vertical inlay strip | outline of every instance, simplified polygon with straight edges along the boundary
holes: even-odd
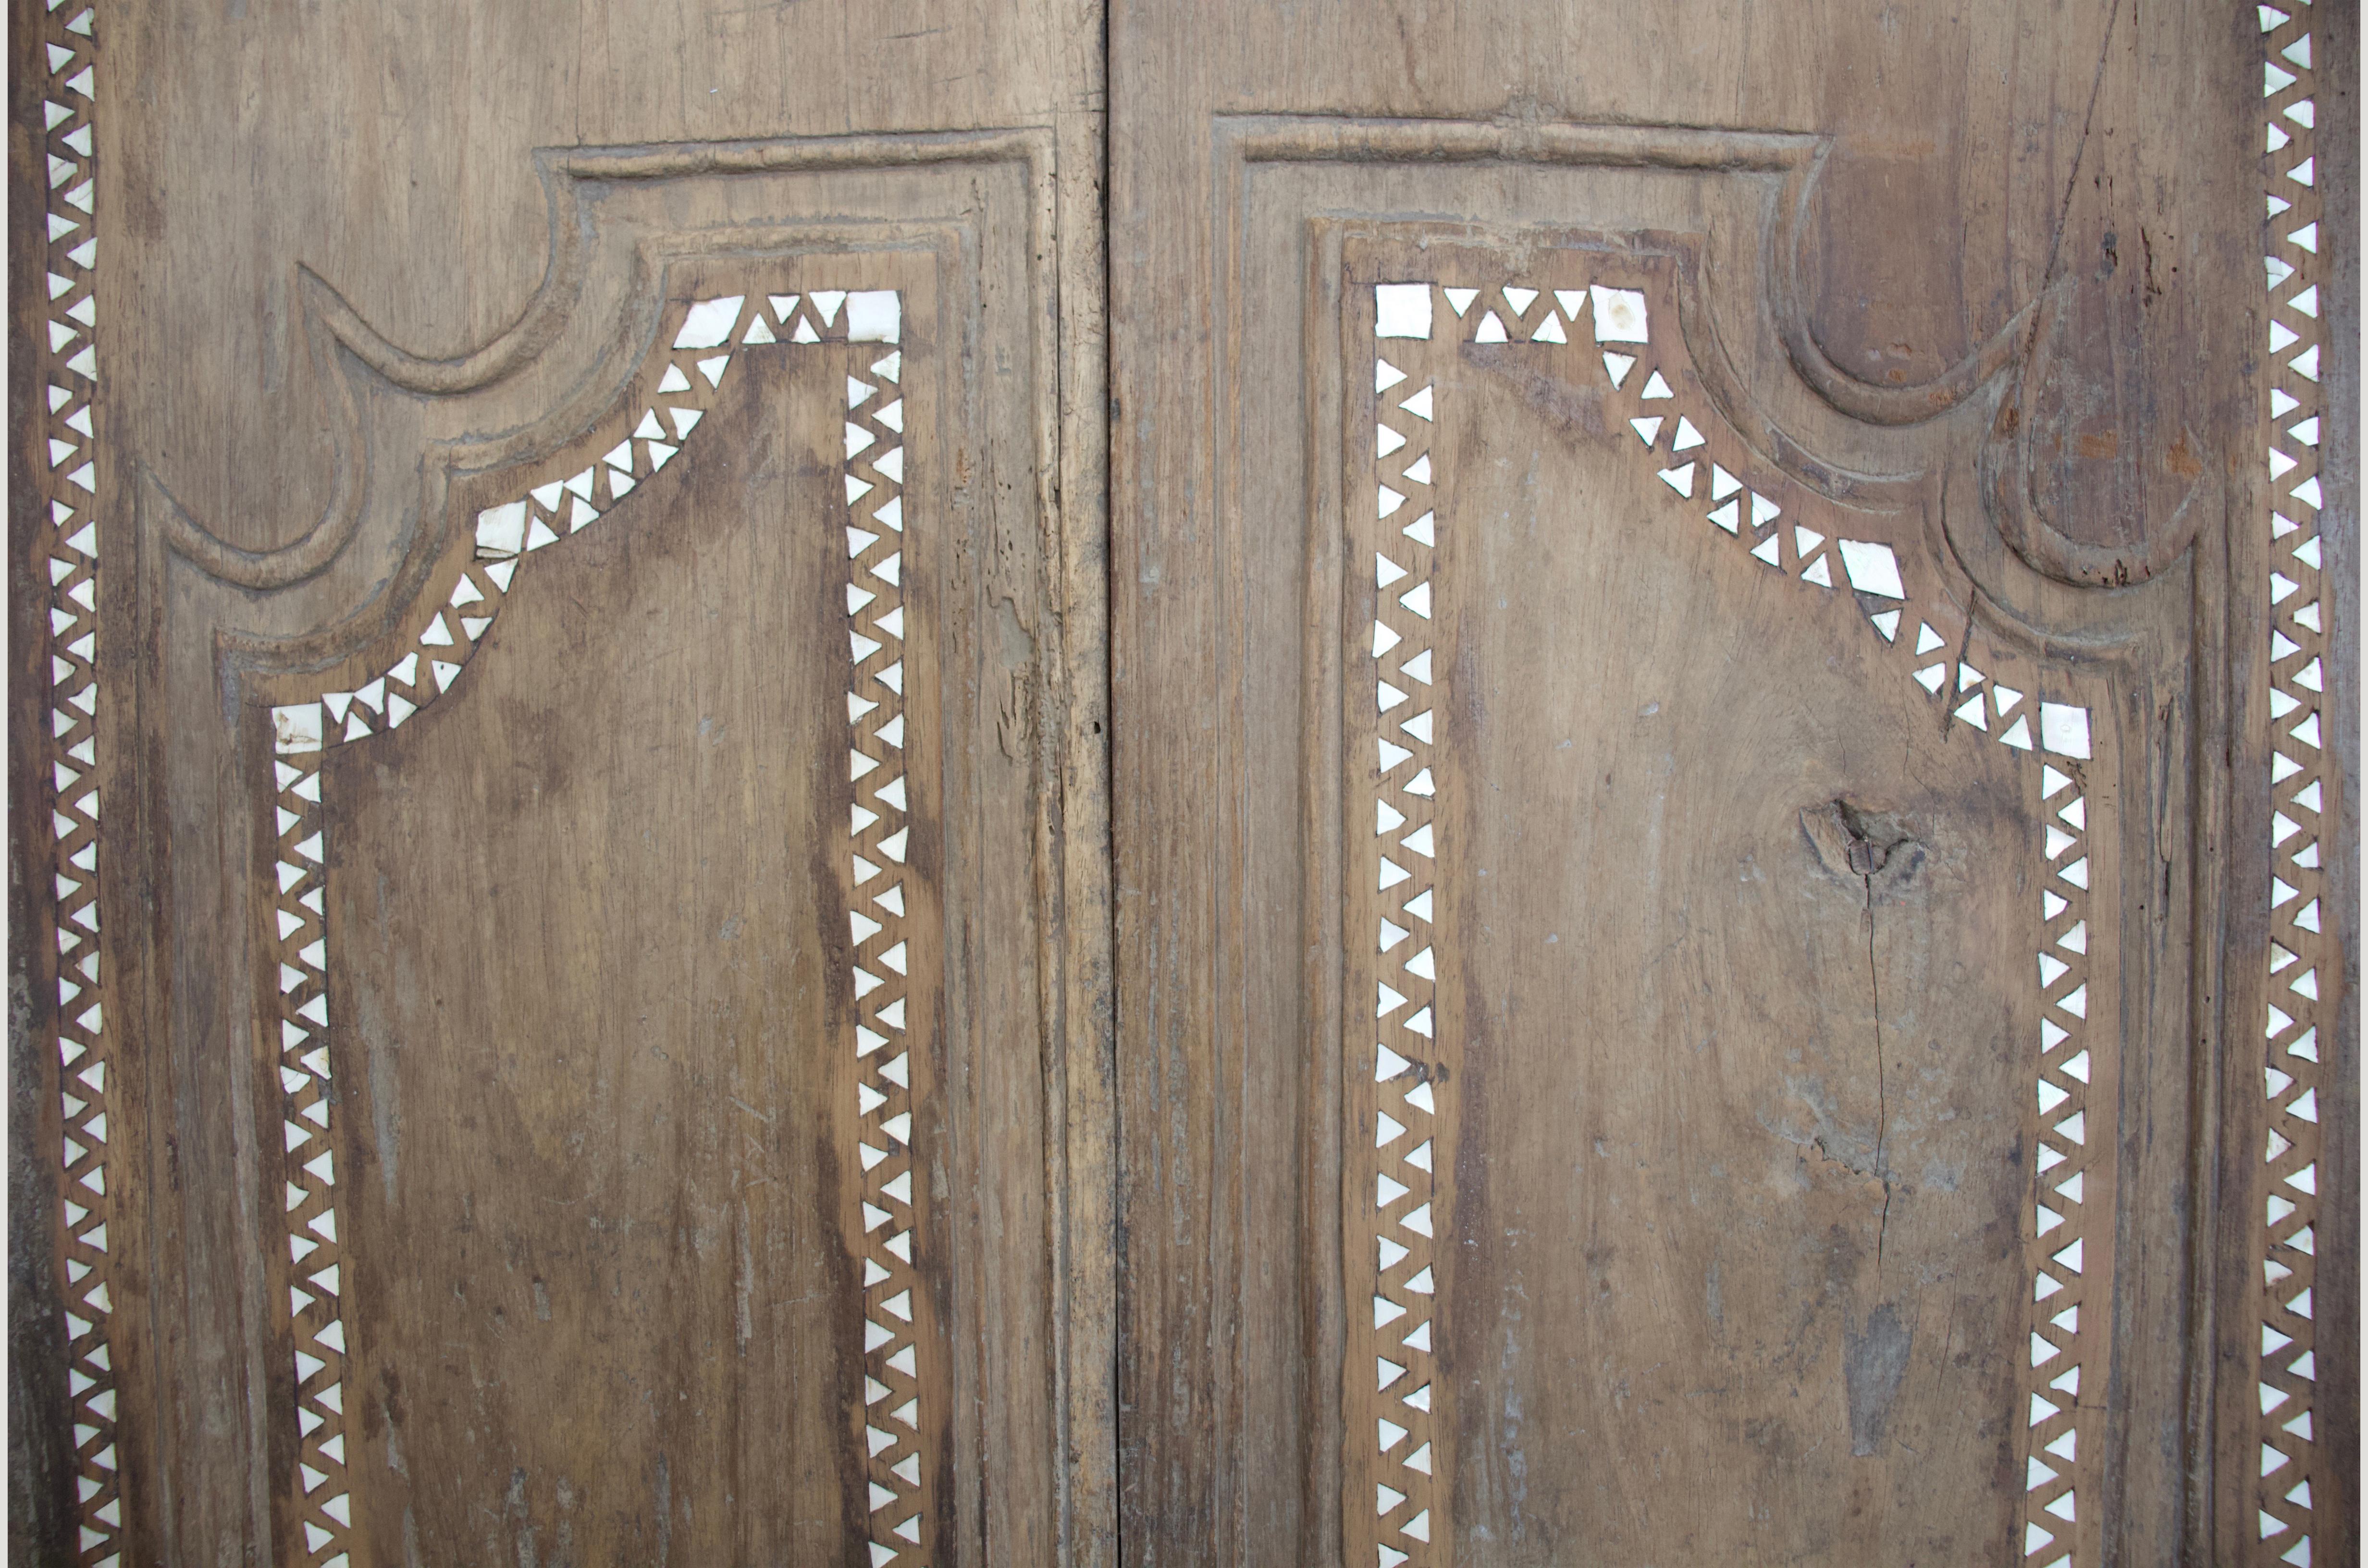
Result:
[[[45,210],[45,329],[34,347],[43,428],[35,470],[37,493],[47,505],[38,559],[49,576],[47,755],[40,764],[51,785],[54,900],[40,900],[38,949],[55,953],[55,1031],[62,1119],[62,1265],[77,1505],[77,1561],[93,1568],[111,1568],[119,1561],[123,1502],[116,1442],[118,1390],[108,1335],[112,1312],[108,1150],[117,1085],[100,996],[97,756],[99,540],[96,514],[95,12],[49,0],[39,40],[47,68],[41,102]]]
[[[278,733],[282,754],[275,756],[273,907],[279,953],[274,966],[283,1154],[280,1188],[290,1265],[288,1284],[299,1437],[297,1517],[308,1565],[345,1568],[346,1537],[353,1521],[347,1468],[345,1281],[330,1121],[334,1096],[327,991],[326,845],[317,710],[310,734]],[[309,750],[289,749],[290,739],[312,741]]]
[[[1362,997],[1375,998],[1370,1031],[1350,1037],[1346,1256],[1363,1282],[1352,1297],[1347,1396],[1351,1476],[1345,1499],[1352,1556],[1383,1568],[1445,1563],[1451,1557],[1441,1476],[1448,1469],[1443,1382],[1436,1376],[1442,1255],[1434,1243],[1450,1217],[1454,1039],[1437,983],[1448,962],[1435,906],[1441,869],[1456,853],[1440,806],[1448,711],[1449,634],[1440,590],[1439,477],[1434,471],[1433,289],[1425,282],[1376,288],[1375,443],[1370,480],[1351,489],[1349,660],[1345,729],[1351,889],[1372,889],[1374,901],[1353,896],[1348,939],[1350,1018],[1362,1018]]]
[[[2325,753],[2321,709],[2332,627],[2322,577],[2321,383],[2328,246],[2337,236],[2323,227],[2315,154],[2315,38],[2306,4],[2255,6],[2263,39],[2265,240],[2269,362],[2265,435],[2269,484],[2271,657],[2267,699],[2271,730],[2271,902],[2263,1072],[2268,1121],[2260,1254],[2258,1483],[2256,1504],[2243,1528],[2259,1561],[2306,1568],[2312,1556],[2314,1483],[2324,1486],[2324,1452],[2316,1431],[2315,1287],[2322,1040],[2343,965],[2324,907],[2323,831],[2340,783]]]
[[[2092,881],[2088,792],[2075,776],[2048,762],[2040,765],[2036,790],[2045,876],[2041,885],[2037,955],[2040,1009],[2032,1226],[2024,1237],[2026,1266],[2033,1281],[2029,1345],[2028,1409],[2023,1415],[2021,1554],[2054,1567],[2097,1560],[2096,1490],[2089,1490],[2089,1536],[2078,1536],[2080,1480],[2100,1474],[2102,1368],[2088,1365],[2100,1358],[2103,1336],[2088,1285],[2106,1260],[2089,1238],[2108,1229],[2089,1217],[2110,1212],[2111,1191],[2099,1155],[2111,1151],[2111,1097],[2092,1092],[2092,1085],[2108,1085],[2090,1043],[2089,909]],[[2093,1097],[2100,1125],[2089,1126]]]
[[[846,610],[851,658],[848,709],[852,792],[848,861],[853,1018],[848,1046],[857,1066],[853,1107],[860,1221],[856,1254],[861,1270],[863,1392],[870,1553],[873,1568],[901,1557],[925,1562],[933,1482],[922,1407],[921,1341],[927,1323],[928,1291],[914,1267],[919,1172],[913,1150],[916,1101],[927,1067],[909,977],[918,961],[909,876],[916,782],[907,766],[905,573],[905,443],[900,351],[860,354],[846,381]]]

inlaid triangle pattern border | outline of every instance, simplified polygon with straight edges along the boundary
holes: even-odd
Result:
[[[908,1011],[914,924],[906,897],[913,816],[907,756],[904,487],[906,457],[900,352],[890,351],[846,381],[846,610],[851,658],[848,705],[851,784],[848,897],[855,1021],[857,1156],[861,1174],[864,1437],[872,1568],[908,1554],[921,1562],[933,1479],[924,1444],[916,1328],[925,1322],[927,1293],[913,1267],[917,1167],[912,1153],[916,1071]]]
[[[2267,451],[2270,642],[2266,700],[2271,728],[2271,892],[2263,1072],[2267,1110],[2265,1192],[2259,1241],[2259,1478],[2246,1533],[2254,1562],[2307,1568],[2312,1560],[2314,1485],[2326,1486],[2325,1451],[2316,1432],[2315,1265],[2318,1199],[2322,1025],[2331,1031],[2343,959],[2324,908],[2323,831],[2337,809],[2341,779],[2325,752],[2321,708],[2333,627],[2322,576],[2320,427],[2328,410],[2319,378],[2327,339],[2321,289],[2333,276],[2316,169],[2315,39],[2308,2],[2254,6],[2263,45],[2264,263],[2269,311],[2264,447]]]
[[[1406,742],[1395,696],[1447,715],[1443,691],[1389,674],[1411,655],[1440,673],[1455,667],[1452,590],[1432,595],[1434,547],[1456,523],[1452,498],[1433,469],[1434,367],[1470,347],[1531,347],[1565,358],[1561,373],[1604,389],[1630,451],[1670,494],[1668,514],[1639,525],[1710,527],[1736,541],[1737,567],[1782,574],[1803,585],[1804,612],[1850,616],[1873,640],[1877,662],[1924,691],[1944,725],[2017,755],[2044,874],[2032,935],[2032,969],[1998,983],[2029,988],[2036,1025],[2022,1115],[2035,1155],[2023,1238],[2030,1338],[2015,1409],[2023,1485],[2014,1553],[2044,1568],[2098,1562],[2103,1403],[2112,1350],[2104,1286],[2112,1278],[2113,1090],[2119,1074],[2110,973],[2090,969],[2092,891],[2099,883],[2090,710],[2062,676],[1987,639],[1929,577],[1915,545],[1770,469],[1712,408],[1674,331],[1666,269],[1608,263],[1579,288],[1385,282],[1373,287],[1380,417],[1372,452],[1373,489],[1349,497],[1352,668],[1376,664],[1374,683],[1349,682],[1349,798],[1365,792],[1375,744],[1383,773],[1375,835],[1351,824],[1351,846],[1421,829],[1440,865],[1448,852],[1427,809],[1392,783],[1393,748],[1432,790],[1454,790],[1457,775],[1446,729]],[[1352,1303],[1373,1286],[1373,1342],[1352,1307],[1344,1479],[1351,1564],[1443,1563],[1452,1553],[1443,1460],[1417,1484],[1378,1482],[1374,1513],[1365,1514],[1360,1483],[1400,1426],[1413,1441],[1453,1429],[1444,1401],[1456,1369],[1424,1362],[1426,1426],[1368,1417],[1367,1352],[1390,1377],[1381,1319],[1408,1300],[1391,1260],[1420,1257],[1430,1302],[1448,1303],[1452,1247],[1429,1254],[1430,1231],[1452,1228],[1452,1208],[1406,1174],[1395,1147],[1416,1142],[1452,1174],[1452,1114],[1442,1100],[1420,1119],[1386,1103],[1362,1126],[1361,1079],[1432,1089],[1420,1066],[1452,1062],[1458,1046],[1452,1024],[1432,1024],[1411,1054],[1383,1043],[1374,1064],[1349,1062],[1348,1202],[1352,1220],[1369,1190],[1387,1212],[1417,1203],[1427,1222],[1420,1254],[1382,1222],[1376,1256],[1351,1223],[1348,1256],[1381,1265],[1350,1279]],[[1395,977],[1365,976],[1367,932],[1349,931],[1349,995],[1416,996]],[[1384,916],[1378,944],[1389,955],[1401,929],[1435,968],[1417,983],[1430,987],[1444,959],[1425,912],[1423,924]],[[1354,610],[1372,559],[1380,608],[1368,625]],[[1407,593],[1421,595],[1425,634],[1404,643]],[[1384,849],[1380,879],[1417,862]],[[1428,874],[1390,891],[1431,890]]]
[[[61,1112],[60,1220],[55,1257],[63,1302],[76,1507],[75,1561],[88,1568],[117,1568],[125,1506],[117,1442],[117,1374],[109,1337],[114,1304],[109,1140],[117,1108],[112,1041],[104,1024],[98,884],[99,531],[97,517],[95,97],[97,37],[94,8],[67,0],[47,0],[34,43],[46,67],[40,98],[45,317],[32,342],[42,431],[34,470],[38,562],[49,583],[40,666],[47,675],[42,756],[27,759],[48,781],[53,898],[36,899],[31,979],[54,995],[54,1010],[41,1009],[58,1065],[57,1101]]]
[[[1371,1035],[1354,1035],[1347,1072],[1349,1116],[1344,1254],[1353,1273],[1345,1400],[1349,1453],[1343,1491],[1351,1561],[1423,1568],[1448,1559],[1444,1477],[1451,1473],[1445,1381],[1437,1376],[1440,1228],[1450,1211],[1460,1040],[1437,983],[1452,960],[1436,920],[1439,881],[1462,848],[1446,839],[1440,795],[1448,756],[1452,625],[1445,619],[1436,508],[1444,477],[1435,469],[1438,386],[1431,368],[1439,345],[1381,337],[1372,363],[1376,413],[1370,483],[1350,497],[1349,668],[1360,673],[1345,683],[1348,797],[1354,813],[1346,859],[1351,890],[1347,993],[1351,1018],[1373,997]]]
[[[844,502],[828,525],[846,546],[849,574],[832,589],[847,608],[853,658],[848,705],[855,802],[842,861],[853,866],[847,895],[853,941],[839,976],[850,1004],[848,1049],[862,1080],[836,1140],[861,1222],[845,1227],[862,1278],[861,1344],[848,1348],[863,1368],[864,1405],[848,1412],[849,1436],[866,1456],[866,1541],[872,1568],[927,1562],[943,1411],[922,1387],[917,1346],[938,1330],[915,1268],[914,1050],[906,1036],[905,870],[913,807],[905,771],[904,556],[906,458],[903,407],[902,295],[895,290],[830,290],[677,301],[628,397],[598,427],[516,481],[516,496],[476,514],[472,550],[413,615],[399,655],[371,666],[378,674],[270,708],[272,853],[268,870],[282,1111],[281,1177],[300,1455],[292,1500],[306,1568],[347,1568],[355,1519],[347,1475],[346,1228],[332,1139],[337,1054],[326,981],[330,964],[322,767],[328,751],[401,728],[455,687],[531,556],[591,526],[681,454],[741,355],[776,344],[855,347],[846,393]]]

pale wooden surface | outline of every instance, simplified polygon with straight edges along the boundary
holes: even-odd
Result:
[[[2038,657],[2095,673],[2116,736],[2114,848],[2134,869],[2120,902],[2119,1236],[2109,1494],[2082,1514],[2109,1562],[2249,1553],[2256,1460],[2247,1251],[2210,1226],[2259,1227],[2260,1175],[2221,1146],[2257,1153],[2258,1068],[2266,752],[2243,745],[2265,567],[2248,535],[2267,508],[2259,449],[2260,50],[2250,10],[1689,4],[1649,11],[1504,4],[1437,10],[1112,9],[1113,603],[1123,1212],[1121,1447],[1126,1554],[1133,1562],[1332,1561],[1372,1495],[1339,1457],[1365,1415],[1339,1391],[1363,1298],[1344,1278],[1341,1173],[1361,1129],[1333,1124],[1364,1000],[1343,992],[1340,908],[1360,909],[1329,778],[1343,748],[1333,617],[1369,563],[1343,559],[1336,518],[1360,499],[1328,471],[1368,395],[1337,324],[1350,314],[1326,223],[1440,222],[1524,273],[1567,226],[1706,236],[1687,338],[1730,417],[1815,488],[1915,508],[1931,561],[1966,574],[1986,619]],[[1674,1466],[1623,1443],[1652,1419],[1575,1385],[1606,1321],[1671,1333],[1686,1374],[1720,1353],[1634,1280],[1594,1313],[1572,1304],[1596,1277],[1571,1213],[1538,1195],[1563,1146],[1523,1103],[1519,1127],[1467,1120],[1459,1179],[1507,1164],[1487,1201],[1545,1204],[1516,1249],[1496,1208],[1458,1221],[1508,1293],[1466,1351],[1453,1555],[1470,1562],[1850,1560],[1851,1529],[1910,1528],[1977,1555],[2022,1487],[1994,1434],[1950,1437],[1962,1469],[1862,1483],[1928,1512],[1862,1525],[1843,1495],[1816,1518],[1750,1519],[1733,1480],[1785,1471],[1743,1422],[1668,1420]],[[1486,905],[1606,956],[1600,989],[1474,961],[1578,1039],[1531,1083],[1634,1085],[1583,1043],[1611,1018],[1707,1007],[1717,1020],[1855,1006],[1798,972],[1818,949],[1793,928],[1702,937],[1643,976],[1644,941],[1691,885],[1601,887],[1581,906],[1523,857]],[[1690,837],[1794,866],[1793,897],[1816,904],[1795,810],[1864,787],[1968,846],[2009,806],[1955,764],[1882,754],[1883,706],[1810,704],[1847,650],[1793,629],[1810,665],[1764,701],[1675,746],[1756,778]],[[1533,625],[1634,660],[1612,676],[1640,693],[1652,660],[1697,692],[1730,664],[1779,665],[1748,585],[1710,579],[1679,598],[1623,553],[1493,568],[1556,601]],[[1554,643],[1516,648],[1489,632],[1499,664],[1474,722],[1563,711],[1611,765],[1643,742],[1610,699],[1562,689]],[[1583,410],[1550,402],[1497,421],[1469,455],[1555,496],[1578,482],[1540,455],[1587,434]],[[2013,1232],[2020,1200],[1998,1186],[1919,1205],[1975,1298],[2001,1285],[1972,1258]],[[1667,1267],[1700,1286],[1713,1255],[1762,1281],[1744,1315],[1761,1323],[1803,1212],[1782,1207],[1782,1238],[1685,1233]],[[2012,962],[1993,884],[1897,950],[1904,974],[1963,943]],[[1508,817],[1571,806],[1530,752],[1486,753]],[[1787,148],[1715,128],[1829,140],[1793,256]],[[1760,1084],[1708,1138],[1736,1153],[1769,1142],[1778,1090]],[[2018,1347],[1998,1324],[1939,1355],[1972,1357],[1952,1377],[1996,1378]],[[1800,1451],[1851,1443],[1843,1399],[1801,1417]],[[2348,1482],[2322,1490],[2318,1552],[2347,1553]],[[1527,490],[1503,502],[1572,552],[1580,545]],[[1819,1325],[1748,1352],[1832,1361]],[[1949,1427],[1945,1377],[1898,1432]],[[2348,1282],[2322,1308],[2332,1342],[2357,1318]],[[1633,1165],[1617,1190],[1638,1201],[1679,1201]],[[1999,1072],[1995,1043],[1952,1058],[1978,1083]],[[1626,870],[1647,850],[1615,845],[1569,853]],[[2334,1430],[2328,1474],[2349,1476],[2354,1428]],[[2070,583],[2152,579],[2141,592],[2100,597]],[[2227,1268],[2218,1303],[2190,1293],[2213,1267]],[[1648,1062],[1681,1049],[1675,1033],[1632,1048]]]
[[[1478,1522],[1520,1519],[1519,1550],[1703,1562],[1747,1551],[1782,1561],[1942,1560],[2012,1534],[2014,1491],[1989,1484],[2010,1441],[2027,1282],[2014,1235],[2025,1195],[2023,1071],[2038,1025],[1991,954],[2021,956],[2043,873],[2013,754],[1961,725],[1941,732],[1924,693],[1883,666],[1884,650],[1710,528],[1668,506],[1649,465],[1617,461],[1634,437],[1615,415],[1575,453],[1555,421],[1477,365],[1440,381],[1441,401],[1481,409],[1464,426],[1502,433],[1447,449],[1456,519],[1446,570],[1463,584],[1465,787],[1441,812],[1463,855],[1460,1016],[1465,1023],[1458,1233],[1504,1241],[1460,1254],[1452,1348],[1466,1373],[1467,1506]],[[1822,804],[1892,814],[1907,841],[1871,883],[1814,836]]]
[[[643,486],[637,514],[530,564],[445,713],[327,767],[333,1017],[354,1020],[347,1194],[352,1433],[360,1520],[400,1520],[430,1560],[502,1552],[523,1528],[563,1532],[586,1558],[799,1556],[839,1537],[838,1411],[853,1391],[818,1378],[860,1335],[852,1264],[837,1243],[846,1192],[831,1114],[853,1099],[830,985],[839,910],[798,892],[837,872],[814,864],[847,807],[827,759],[843,744],[837,714],[800,696],[832,685],[836,540],[797,520],[831,515],[839,378],[781,362],[741,370],[706,420],[709,440]],[[394,1539],[370,1531],[357,1560],[403,1561]],[[489,1517],[485,1478],[515,1475]]]
[[[293,1561],[255,704],[279,676],[360,660],[462,527],[467,483],[541,454],[598,414],[643,329],[666,245],[893,258],[944,290],[942,658],[951,1562],[1330,1562],[1361,1503],[1344,1175],[1369,1132],[1342,1061],[1363,1024],[1342,980],[1353,426],[1370,415],[1343,256],[1406,223],[1509,269],[1566,247],[1576,229],[1697,244],[1685,330],[1707,398],[1794,480],[1841,506],[1895,509],[2013,653],[2104,694],[2118,1024],[2109,1476],[2082,1549],[2108,1562],[2244,1561],[2253,1536],[2268,722],[2260,710],[2260,46],[2250,6],[457,6],[108,12],[98,108],[108,1009],[119,1051],[114,1245],[131,1554],[141,1562]],[[1452,461],[1508,534],[1450,559],[1474,613],[1460,645],[1463,780],[1439,818],[1472,852],[1443,888],[1463,936],[1460,1164],[1440,1254],[1472,1255],[1451,1306],[1444,1552],[1474,1562],[1919,1559],[1987,1551],[2022,1494],[2010,1444],[1961,1411],[1996,1408],[2027,1291],[1999,1095],[2020,1090],[2035,806],[1942,738],[1894,744],[1910,695],[1866,679],[1863,630],[1808,623],[1701,532],[1641,551],[1609,517],[1666,504],[1650,474],[1605,468],[1623,436],[1570,389],[1463,365],[1466,404],[1487,411]],[[780,1253],[717,1255],[697,1224],[556,1256],[532,1206],[564,1199],[572,1158],[636,1215],[727,1175],[819,1169],[827,1139],[720,1102],[637,1054],[642,1000],[685,1039],[757,1013],[811,1024],[834,868],[790,865],[782,844],[835,807],[814,757],[832,755],[833,692],[785,594],[811,593],[816,561],[690,553],[670,539],[765,526],[754,469],[685,471],[677,517],[577,543],[521,597],[485,669],[516,697],[332,767],[339,911],[370,933],[340,994],[397,1034],[424,1026],[500,937],[467,921],[531,926],[500,1002],[453,1003],[489,1039],[573,1017],[604,1076],[564,1083],[554,1035],[490,1077],[390,1049],[357,1085],[370,1233],[361,1288],[427,1308],[469,1296],[452,1348],[399,1312],[364,1364],[410,1445],[358,1500],[417,1512],[420,1558],[858,1560],[854,1438],[798,1402],[848,1343],[791,1286],[828,1280],[824,1210],[845,1195],[791,1193],[770,1232]],[[12,947],[11,1549],[70,1562],[48,954]],[[1896,1043],[1946,1062],[1896,1112],[1918,1188],[1873,1224],[1849,1042],[1903,988],[1930,1037]],[[2356,1390],[2357,1065],[2329,1061],[2318,1324],[2323,1395]],[[12,381],[12,740],[31,756],[46,722],[38,391]],[[12,63],[12,364],[43,330],[35,0],[21,0]],[[1934,856],[1863,957],[1872,892],[1821,858],[1814,813],[1839,798],[1896,812]],[[2322,191],[2356,211],[2356,18],[2322,17]],[[802,386],[711,430],[789,463],[828,458],[834,415]],[[749,785],[697,832],[661,827],[595,881],[573,840],[672,822],[701,757]],[[12,767],[12,927],[47,898],[45,786]],[[2328,1419],[2316,1562],[2350,1561],[2357,1420]],[[2329,508],[2335,690],[2356,694],[2356,512]],[[728,712],[723,740],[677,736],[629,755],[600,725],[675,710],[683,679]],[[1843,1360],[1910,1324],[1896,1399],[1875,1432]],[[425,847],[484,787],[491,892]],[[2357,363],[2335,355],[2328,383],[2335,493],[2356,476]],[[773,848],[668,876],[707,833],[774,834]],[[777,932],[768,968],[736,969],[697,935]],[[732,1070],[804,1096],[776,1053],[734,1036]],[[680,1335],[746,1333],[753,1369],[729,1376]],[[596,1268],[656,1272],[664,1301],[590,1292]],[[671,1413],[628,1392],[653,1368],[702,1394]],[[2356,1037],[2356,910],[2330,895]],[[636,803],[572,817],[536,801],[564,785]],[[583,1335],[531,1365],[479,1369],[551,1329]],[[2329,289],[2333,339],[2356,341],[2355,286]],[[2357,758],[2349,701],[2330,702],[2339,755]],[[2328,851],[2356,865],[2355,801]]]
[[[600,415],[652,328],[675,252],[803,256],[811,287],[899,286],[930,321],[916,345],[913,609],[942,663],[915,659],[916,752],[944,787],[916,873],[941,880],[954,936],[912,949],[939,1003],[926,1269],[948,1344],[925,1372],[946,1430],[928,1551],[947,1560],[1105,1561],[1112,1551],[1108,1248],[1107,1164],[1108,982],[1106,902],[1099,407],[1064,408],[1063,386],[1101,380],[1099,19],[1073,7],[904,13],[380,10],[325,17],[268,4],[212,16],[126,7],[100,17],[108,382],[105,788],[121,835],[104,861],[112,921],[108,1010],[139,1070],[120,1074],[112,1172],[140,1199],[118,1226],[113,1353],[124,1391],[125,1530],[140,1561],[300,1560],[273,1141],[282,1114],[266,1017],[269,761],[251,721],[269,684],[361,665],[482,504],[461,473],[536,459]],[[343,1050],[383,1059],[346,1088],[347,1175],[367,1188],[347,1286],[393,1312],[359,1335],[354,1454],[370,1560],[560,1551],[598,1559],[865,1553],[856,1285],[839,1233],[853,1080],[797,1064],[841,1024],[815,989],[844,877],[814,834],[846,831],[844,693],[828,662],[840,428],[832,360],[700,434],[742,451],[652,487],[643,531],[552,555],[471,680],[498,700],[416,721],[416,756],[347,756],[328,779],[337,914],[360,942],[334,1000],[373,1019]],[[10,1526],[29,1561],[71,1539],[70,1460],[25,1421]],[[780,1212],[730,1245],[691,1213],[768,1181]],[[20,28],[17,157],[39,141],[38,40]],[[570,1269],[541,1211],[570,1199],[603,1211]],[[616,752],[613,716],[684,713],[713,721]],[[445,1028],[478,1040],[490,1069],[420,1048]],[[56,1331],[55,1299],[34,1291],[17,1323],[34,1344]],[[763,966],[733,969],[732,919],[770,948]],[[563,775],[611,811],[544,810]],[[769,1142],[721,1081],[737,1072],[772,1120]],[[334,358],[334,330],[393,380]],[[17,1200],[40,1215],[55,1204],[28,1172]],[[20,1082],[46,1050],[18,1032]]]

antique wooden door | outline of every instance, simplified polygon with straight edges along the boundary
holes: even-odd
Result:
[[[999,0],[949,5],[16,0],[11,50],[10,1549],[74,1564],[1406,1565],[2357,1562],[2357,16],[2329,3],[1253,5]]]

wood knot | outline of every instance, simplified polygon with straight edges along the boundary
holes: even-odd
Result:
[[[1895,813],[1877,811],[1839,798],[1800,812],[1802,828],[1820,861],[1833,873],[1857,879],[1872,879],[1884,872],[1896,860],[1912,861],[1917,841]]]

